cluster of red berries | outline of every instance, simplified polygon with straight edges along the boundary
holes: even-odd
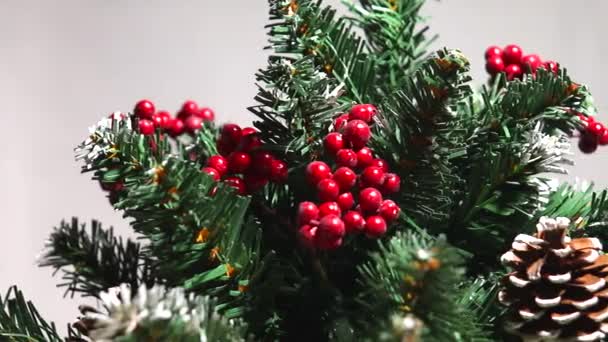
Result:
[[[598,145],[608,145],[608,129],[605,125],[600,122],[596,121],[592,116],[587,116],[582,114],[578,114],[578,118],[584,123],[585,129],[581,131],[578,146],[580,150],[584,153],[594,153],[597,149]]]
[[[215,117],[213,110],[206,107],[199,108],[198,104],[191,100],[184,102],[181,108],[178,112],[175,118],[167,111],[163,110],[157,112],[154,103],[145,99],[140,101],[135,105],[134,112],[135,116],[139,119],[138,124],[138,129],[141,134],[146,135],[150,135],[154,134],[155,130],[159,129],[170,134],[171,136],[176,137],[186,133],[193,134],[201,128],[204,122],[213,121]]]
[[[217,145],[220,154],[211,156],[207,159],[206,164],[202,171],[212,176],[215,181],[222,181],[228,185],[235,188],[240,195],[244,195],[258,191],[270,181],[276,183],[282,183],[286,181],[288,176],[288,168],[286,163],[267,151],[260,149],[262,143],[255,128],[249,127],[242,128],[235,124],[226,124],[222,126]]]
[[[511,44],[507,46],[503,49],[497,46],[491,46],[485,51],[486,69],[489,74],[493,76],[504,71],[509,81],[515,78],[521,78],[525,72],[534,75],[538,68],[545,68],[552,72],[557,73],[559,67],[558,63],[551,61],[542,61],[540,57],[536,54],[532,54],[524,55],[520,46]]]
[[[323,141],[326,154],[335,162],[335,171],[323,161],[315,161],[308,164],[306,170],[307,182],[315,187],[320,204],[305,201],[299,204],[297,218],[300,238],[306,246],[326,250],[336,249],[342,245],[344,236],[348,233],[364,233],[370,237],[380,237],[387,231],[387,224],[397,219],[401,210],[394,201],[383,199],[383,195],[399,192],[400,186],[400,179],[398,175],[389,172],[387,162],[381,159],[374,158],[372,150],[366,146],[371,137],[370,124],[377,111],[373,105],[360,104],[352,107],[349,113],[339,116],[334,122],[334,132],[329,133]],[[353,193],[358,193],[357,204]]]

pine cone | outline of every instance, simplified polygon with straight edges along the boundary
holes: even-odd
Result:
[[[597,341],[605,337],[608,332],[608,288],[605,281],[608,276],[608,255],[600,255],[602,245],[597,238],[585,238],[571,239],[565,235],[570,222],[567,218],[552,219],[543,216],[537,225],[537,233],[533,236],[521,234],[516,237],[512,245],[512,249],[501,257],[501,262],[514,270],[503,279],[503,288],[499,294],[499,301],[510,308],[505,325],[508,330],[528,340],[553,341]]]

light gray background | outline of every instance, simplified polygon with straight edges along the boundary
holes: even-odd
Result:
[[[119,213],[113,212],[97,185],[79,172],[80,165],[73,161],[72,148],[87,135],[87,128],[101,117],[114,110],[130,110],[137,99],[151,98],[162,108],[176,110],[184,99],[191,98],[216,109],[218,121],[234,121],[244,124],[253,118],[245,111],[255,93],[254,72],[265,65],[265,29],[268,2],[261,0],[181,0],[0,0],[0,153],[0,292],[12,284],[18,284],[46,316],[63,325],[75,317],[77,300],[62,300],[62,290],[54,288],[58,278],[51,278],[51,270],[35,268],[35,259],[52,227],[62,219],[76,215],[84,219],[98,218],[124,232],[128,231]],[[479,85],[485,80],[482,55],[486,45],[518,42],[523,48],[557,60],[567,67],[578,81],[590,85],[601,111],[608,110],[608,74],[603,59],[608,51],[604,38],[608,25],[603,16],[608,10],[608,3],[604,0],[569,1],[545,0],[455,0],[438,2],[430,0],[423,12],[430,16],[432,32],[441,34],[435,47],[448,46],[461,48],[473,63],[473,75]],[[603,168],[608,167],[607,153],[603,150],[591,156],[576,155],[577,165],[571,173],[604,186],[608,184]]]

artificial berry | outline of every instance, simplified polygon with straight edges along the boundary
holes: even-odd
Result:
[[[344,192],[350,190],[354,186],[356,182],[357,176],[354,171],[347,167],[339,167],[334,173],[333,178],[339,186],[340,190]]]
[[[495,57],[497,56],[502,58],[503,51],[500,47],[496,46],[491,46],[487,48],[485,52],[485,59],[487,60],[493,57]]]
[[[152,119],[155,112],[155,107],[154,105],[151,101],[143,99],[145,100],[140,100],[136,105],[134,109],[134,113],[138,118],[143,119]]]
[[[238,194],[241,195],[245,195],[246,193],[246,186],[243,180],[243,179],[233,176],[225,179],[224,181],[227,185],[236,189]]]
[[[385,160],[379,158],[373,159],[369,166],[373,166],[381,168],[384,172],[388,172],[389,171],[389,167],[388,163]]]
[[[191,100],[189,100],[184,102],[178,114],[178,117],[184,119],[184,120],[192,116],[198,115],[199,111],[198,106],[196,102]]]
[[[332,133],[327,134],[323,141],[324,147],[328,154],[335,155],[338,151],[344,147],[344,142],[342,134],[336,132],[332,132]]]
[[[229,168],[228,161],[225,157],[218,155],[214,155],[210,157],[209,157],[207,161],[206,165],[213,168],[219,172],[220,176],[224,176],[227,172]]]
[[[303,245],[309,248],[314,248],[315,246],[315,241],[316,233],[318,228],[316,226],[308,225],[304,225],[299,228],[298,232],[300,241]]]
[[[123,182],[122,181],[108,182],[102,182],[100,181],[101,188],[105,191],[116,193],[122,191],[125,187]]]
[[[349,120],[361,120],[367,123],[370,123],[375,115],[376,115],[377,111],[376,107],[370,104],[357,104],[351,108],[350,113]]]
[[[502,55],[503,59],[506,64],[520,64],[522,59],[523,53],[522,49],[517,45],[511,44],[512,45],[508,45],[503,49],[503,53]]]
[[[340,188],[337,182],[331,179],[326,178],[322,180],[317,184],[317,188],[318,196],[320,200],[325,202],[327,201],[331,201],[335,200],[338,196],[340,192]]]
[[[608,145],[608,129],[605,129],[599,137],[599,144],[602,145]]]
[[[257,132],[252,133],[248,134],[243,134],[241,144],[241,150],[247,152],[255,151],[257,149],[263,145],[263,144]]]
[[[338,196],[337,200],[336,200],[341,210],[344,211],[351,209],[354,205],[354,198],[351,192],[344,192]]]
[[[546,61],[543,63],[543,67],[547,69],[549,71],[554,73],[558,73],[559,66],[557,62],[553,61]]]
[[[323,240],[319,239],[317,234],[317,237],[315,241],[316,245],[316,247],[320,249],[321,250],[334,250],[338,248],[342,245],[343,241],[342,237],[329,240]]]
[[[155,127],[163,129],[167,129],[170,128],[172,122],[172,118],[170,113],[166,111],[159,111],[153,115],[152,120],[154,123]]]
[[[377,189],[372,187],[369,187],[362,190],[359,195],[359,204],[362,210],[368,212],[375,212],[380,206],[383,200],[381,193]]]
[[[309,183],[314,185],[318,184],[321,180],[332,177],[331,170],[329,166],[325,163],[320,161],[315,161],[308,164],[306,168],[306,178]]]
[[[397,193],[400,189],[400,185],[401,181],[399,176],[397,174],[391,173],[386,173],[384,182],[382,185],[382,190],[386,193]]]
[[[242,135],[242,131],[239,125],[229,123],[223,125],[221,131],[221,139],[226,141],[236,146],[240,143]]]
[[[143,135],[151,135],[155,133],[154,123],[152,120],[144,119],[140,119],[138,123],[139,133]]]
[[[371,131],[367,123],[361,120],[350,120],[346,125],[344,132],[344,139],[350,143],[355,149],[359,149],[363,147],[367,144],[371,137]]]
[[[283,183],[287,180],[288,176],[288,168],[286,163],[280,160],[274,159],[271,164],[271,168],[269,178],[270,176],[270,180],[276,183]]]
[[[510,64],[505,67],[504,71],[506,74],[508,80],[513,80],[513,79],[521,77],[522,73],[522,71],[521,67],[517,64]]]
[[[578,144],[579,149],[584,153],[588,154],[591,153],[595,152],[598,146],[598,140],[596,136],[591,134],[585,133],[580,138]]]
[[[215,113],[214,112],[211,108],[204,107],[200,109],[196,114],[198,116],[206,122],[214,121],[215,117]]]
[[[217,140],[216,145],[217,148],[219,153],[223,156],[228,156],[233,152],[235,151],[236,147],[236,146],[226,139],[222,138],[221,138]]]
[[[505,65],[503,60],[501,56],[492,56],[487,60],[486,65],[486,69],[489,74],[493,75],[497,74],[501,72],[505,69]]]
[[[533,73],[535,73],[538,68],[542,65],[542,62],[539,56],[535,54],[531,54],[523,57],[522,60],[521,64],[525,66]]]
[[[211,167],[204,167],[200,170],[203,172],[211,176],[212,177],[214,181],[219,181],[221,177],[220,173],[215,169]]]
[[[341,242],[337,244],[336,241],[341,239],[345,234],[345,227],[344,223],[338,215],[327,215],[320,220],[315,240],[319,248],[324,249],[333,249],[340,246]]]
[[[186,131],[192,134],[201,129],[203,124],[203,120],[199,117],[195,116],[189,116],[184,122]]]
[[[339,206],[336,202],[325,202],[318,206],[319,212],[319,217],[324,217],[328,215],[338,215],[338,217],[341,213],[341,210]]]
[[[180,136],[180,135],[184,133],[185,129],[185,126],[184,121],[178,118],[174,118],[171,122],[171,123],[168,129],[170,135],[174,137]]]
[[[298,207],[297,220],[299,225],[308,224],[314,220],[318,220],[319,216],[319,209],[314,203],[310,202],[301,202]]]
[[[336,162],[338,166],[341,166],[353,168],[357,166],[357,155],[353,150],[349,149],[342,149],[337,152],[336,157]]]
[[[365,186],[377,187],[381,187],[385,180],[385,174],[384,170],[380,167],[374,166],[369,166],[362,171],[361,178],[362,184]]]
[[[261,189],[268,184],[268,178],[255,173],[246,173],[244,176],[244,182],[247,189],[250,193],[256,192]]]
[[[605,128],[603,124],[599,122],[594,122],[587,126],[587,132],[598,137],[602,135],[605,130]]]
[[[591,124],[595,122],[595,120],[592,116],[588,116],[583,114],[578,114],[577,116],[579,120],[581,120],[585,126],[589,126]]]
[[[371,216],[366,219],[365,230],[366,234],[371,237],[379,237],[385,234],[387,229],[387,225],[385,219],[380,216]]]
[[[258,151],[253,154],[252,160],[254,171],[259,174],[265,176],[269,176],[272,169],[272,163],[274,159],[274,156],[268,152],[262,151]]]
[[[334,120],[334,129],[337,131],[341,131],[349,120],[349,114],[343,114]]]
[[[365,220],[360,212],[354,211],[348,211],[343,217],[344,222],[346,231],[350,233],[355,232],[362,232],[365,228]]]
[[[378,210],[378,214],[384,218],[387,222],[391,222],[398,218],[401,210],[395,202],[391,200],[384,200],[380,206]]]
[[[371,149],[367,147],[363,147],[356,152],[357,158],[357,167],[362,168],[372,165],[371,164],[374,159],[373,156]]]
[[[240,152],[233,152],[229,157],[228,162],[230,171],[233,173],[244,173],[248,169],[251,164],[251,158],[248,153]]]

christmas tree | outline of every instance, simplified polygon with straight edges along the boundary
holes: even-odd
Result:
[[[376,0],[344,1],[350,13],[342,17],[318,0],[269,0],[269,64],[257,73],[258,91],[250,111],[258,117],[251,128],[223,122],[212,110],[187,100],[176,114],[157,110],[153,101],[139,100],[131,112],[116,112],[102,118],[75,152],[86,173],[90,173],[141,239],[122,239],[96,221],[88,225],[73,219],[59,223],[48,240],[39,263],[60,273],[66,293],[94,297],[98,307],[80,306],[81,315],[64,332],[45,319],[15,286],[0,298],[0,341],[489,341],[512,340],[601,341],[608,335],[608,258],[603,252],[608,205],[607,192],[580,185],[559,185],[549,176],[566,172],[571,137],[577,138],[579,149],[588,154],[608,143],[608,129],[594,119],[596,110],[587,87],[570,78],[565,67],[524,51],[517,45],[489,47],[485,53],[489,82],[479,90],[471,86],[468,59],[457,50],[427,51],[431,41],[420,12],[424,0]]]

